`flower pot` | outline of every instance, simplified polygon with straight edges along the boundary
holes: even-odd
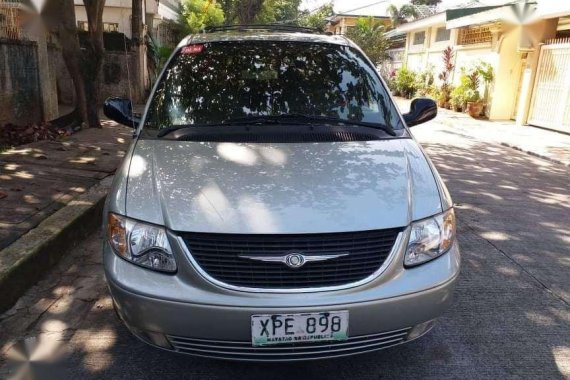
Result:
[[[480,116],[482,112],[484,107],[484,103],[482,102],[468,102],[467,105],[467,111],[471,117],[476,118]]]

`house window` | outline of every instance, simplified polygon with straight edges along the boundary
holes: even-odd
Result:
[[[88,23],[85,21],[78,21],[77,23],[77,27],[79,31],[88,31]]]
[[[435,42],[449,41],[450,40],[450,36],[451,30],[447,29],[444,27],[439,27],[441,28],[437,28],[435,39]]]
[[[103,31],[106,32],[118,32],[119,30],[119,24],[117,23],[108,23],[104,22],[103,25]],[[88,22],[84,21],[79,21],[78,20],[77,25],[79,31],[88,31]]]
[[[423,32],[418,32],[414,33],[413,41],[413,45],[423,45],[425,41],[425,31],[421,31]]]
[[[104,21],[103,26],[103,31],[106,32],[118,32],[119,30],[119,24],[117,23],[105,23]]]
[[[492,34],[488,26],[481,27],[472,27],[460,29],[459,32],[458,45],[470,45],[475,44],[488,43],[492,41]]]

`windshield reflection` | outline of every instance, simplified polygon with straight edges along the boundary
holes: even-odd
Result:
[[[400,120],[374,70],[357,51],[349,47],[330,44],[272,41],[232,41],[200,44],[201,49],[188,49],[181,51],[168,68],[151,102],[145,128],[146,132],[176,125],[209,124],[219,124],[226,120],[248,117],[294,114],[331,117],[350,121],[375,123],[391,126],[395,129],[401,128]]]

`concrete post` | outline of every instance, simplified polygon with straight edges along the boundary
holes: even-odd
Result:
[[[30,38],[37,43],[37,49],[38,69],[41,104],[42,108],[42,117],[43,121],[53,120],[59,116],[58,106],[57,87],[55,75],[51,72],[47,46],[47,32],[39,17],[38,16],[30,29]]]

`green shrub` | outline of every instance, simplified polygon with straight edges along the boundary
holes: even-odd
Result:
[[[481,96],[478,89],[480,84],[479,74],[475,69],[468,74],[463,68],[460,79],[460,83],[451,93],[450,103],[454,110],[459,111],[465,110],[468,102],[477,102],[481,100]]]
[[[438,101],[442,95],[442,93],[441,89],[434,85],[433,85],[429,87],[426,93],[426,95],[435,100]]]
[[[421,96],[426,96],[430,90],[434,83],[433,65],[429,65],[426,69],[420,72],[416,76],[416,87],[417,91],[416,95]]]
[[[397,69],[393,69],[383,75],[383,76],[388,87],[395,97],[400,95],[397,89],[396,83],[395,79],[397,74]]]
[[[415,94],[417,90],[417,74],[410,70],[405,67],[398,70],[394,79],[394,85],[397,92],[402,96],[406,98],[412,98]]]

